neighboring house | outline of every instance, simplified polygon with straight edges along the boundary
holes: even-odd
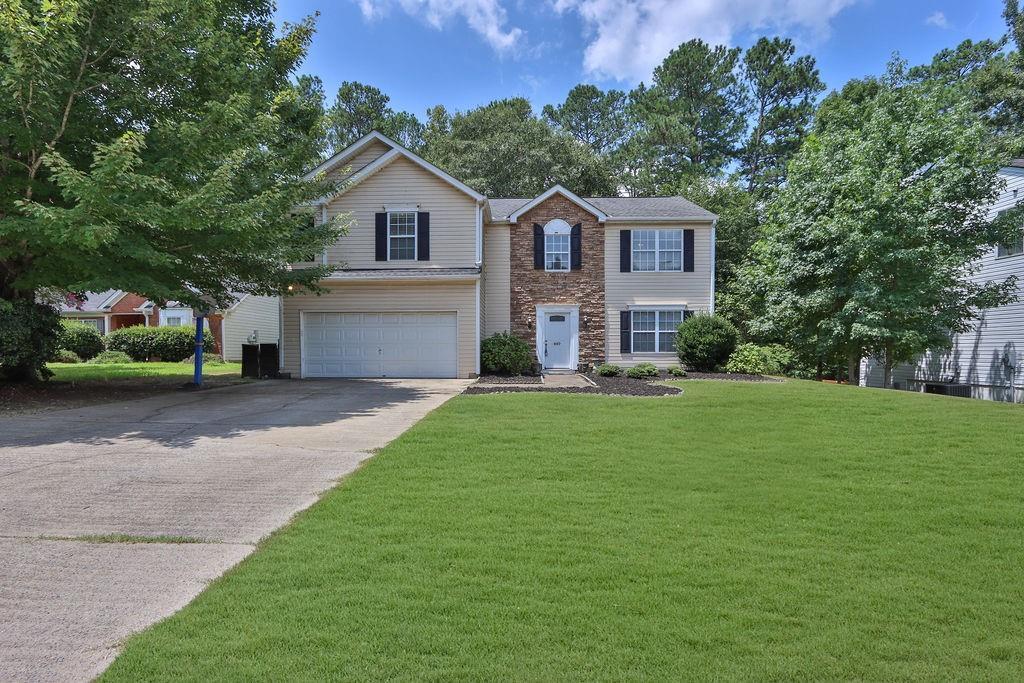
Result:
[[[953,335],[951,348],[947,350],[933,350],[926,353],[915,363],[899,365],[893,369],[894,388],[1005,401],[1011,400],[1024,401],[1024,228],[1012,243],[994,247],[980,259],[980,268],[974,277],[978,281],[1003,280],[1015,274],[1018,279],[1018,300],[1002,307],[982,310],[972,330],[966,333]],[[1017,159],[999,172],[1006,183],[1005,188],[991,208],[991,218],[1024,201],[1024,159]],[[884,380],[881,359],[870,358],[862,361],[860,383],[864,386],[881,387]]]
[[[192,308],[177,302],[169,302],[161,308],[141,295],[115,290],[110,290],[99,293],[88,292],[78,305],[67,303],[61,306],[61,316],[94,326],[102,335],[121,328],[140,325],[157,327],[170,326],[194,326],[195,318]],[[279,343],[279,308],[278,297],[238,294],[232,306],[212,314],[205,319],[206,328],[213,334],[218,352],[228,361],[241,360],[241,346],[248,341],[267,343]]]
[[[342,183],[339,193],[322,199],[314,206],[318,222],[343,212],[353,219],[349,233],[319,256],[319,262],[335,266],[334,273],[321,282],[326,294],[302,293],[282,299],[281,370],[300,377],[469,377],[480,373],[480,339],[506,330],[528,342],[545,370],[569,370],[606,361],[627,366],[647,360],[663,367],[678,362],[672,349],[676,327],[689,313],[713,310],[715,215],[680,197],[642,198],[583,198],[558,185],[535,197],[489,199],[380,133],[371,133],[319,166],[309,177],[322,173]]]

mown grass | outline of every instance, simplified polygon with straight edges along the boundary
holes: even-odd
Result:
[[[193,365],[185,363],[146,362],[141,363],[106,364],[72,363],[50,363],[46,366],[54,373],[53,381],[70,381],[77,382],[91,380],[102,380],[151,377],[179,377],[184,381],[193,377]],[[241,375],[241,363],[204,364],[204,376]]]
[[[1024,411],[1019,406],[801,382],[770,384],[683,382],[682,397],[644,399],[535,394],[466,396],[452,400],[388,447],[176,615],[131,639],[103,680],[400,679],[518,680],[829,679],[1020,679],[1024,674]]]

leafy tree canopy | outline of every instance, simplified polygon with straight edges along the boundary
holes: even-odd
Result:
[[[388,136],[410,149],[417,149],[422,145],[423,126],[414,115],[403,111],[397,112],[389,107],[390,97],[375,87],[356,82],[344,81],[338,90],[335,101],[327,112],[327,145],[331,153],[341,151],[352,143],[375,130]]]
[[[449,114],[443,107],[433,108],[424,134],[425,144],[423,153],[426,158],[488,196],[533,197],[558,182],[582,195],[613,194],[614,188],[606,163],[589,147],[567,133],[557,131],[535,115],[529,102],[522,97],[496,101],[464,113]]]

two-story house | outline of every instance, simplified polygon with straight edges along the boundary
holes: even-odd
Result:
[[[472,377],[480,372],[480,339],[507,330],[528,342],[545,370],[576,370],[579,366],[607,361],[627,366],[646,361],[665,367],[676,362],[673,346],[675,328],[692,311],[713,311],[716,216],[681,197],[636,198],[579,196],[558,185],[533,198],[488,198],[387,137],[373,132],[320,165],[309,177],[322,174],[342,182],[339,193],[322,199],[315,207],[318,222],[343,213],[352,217],[350,231],[318,257],[336,269],[322,282],[327,294],[297,293],[281,300],[281,369],[298,377]]]
[[[1017,300],[1004,306],[982,310],[978,319],[969,332],[952,335],[950,348],[930,350],[915,362],[896,366],[893,370],[893,388],[1005,401],[1024,401],[1024,228],[1013,242],[994,246],[981,258],[973,278],[978,282],[1001,281],[1011,276],[1017,276]],[[1000,170],[999,174],[1005,182],[1004,188],[989,210],[990,219],[1024,201],[1024,159],[1016,159]],[[862,361],[860,383],[864,386],[881,387],[884,380],[881,359],[867,358]]]

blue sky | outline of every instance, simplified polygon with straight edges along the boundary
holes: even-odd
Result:
[[[838,88],[851,78],[880,73],[895,51],[914,64],[929,61],[934,52],[967,39],[995,38],[1004,32],[1000,0],[279,0],[278,20],[292,22],[319,10],[317,35],[302,71],[322,78],[330,101],[343,80],[354,80],[378,86],[391,97],[393,107],[423,116],[427,107],[437,104],[461,111],[505,96],[526,96],[538,111],[544,104],[561,102],[570,88],[581,81],[626,90],[649,78],[652,70],[674,46],[696,36],[713,43],[747,46],[763,34],[793,37],[801,51],[814,55],[828,88]]]

